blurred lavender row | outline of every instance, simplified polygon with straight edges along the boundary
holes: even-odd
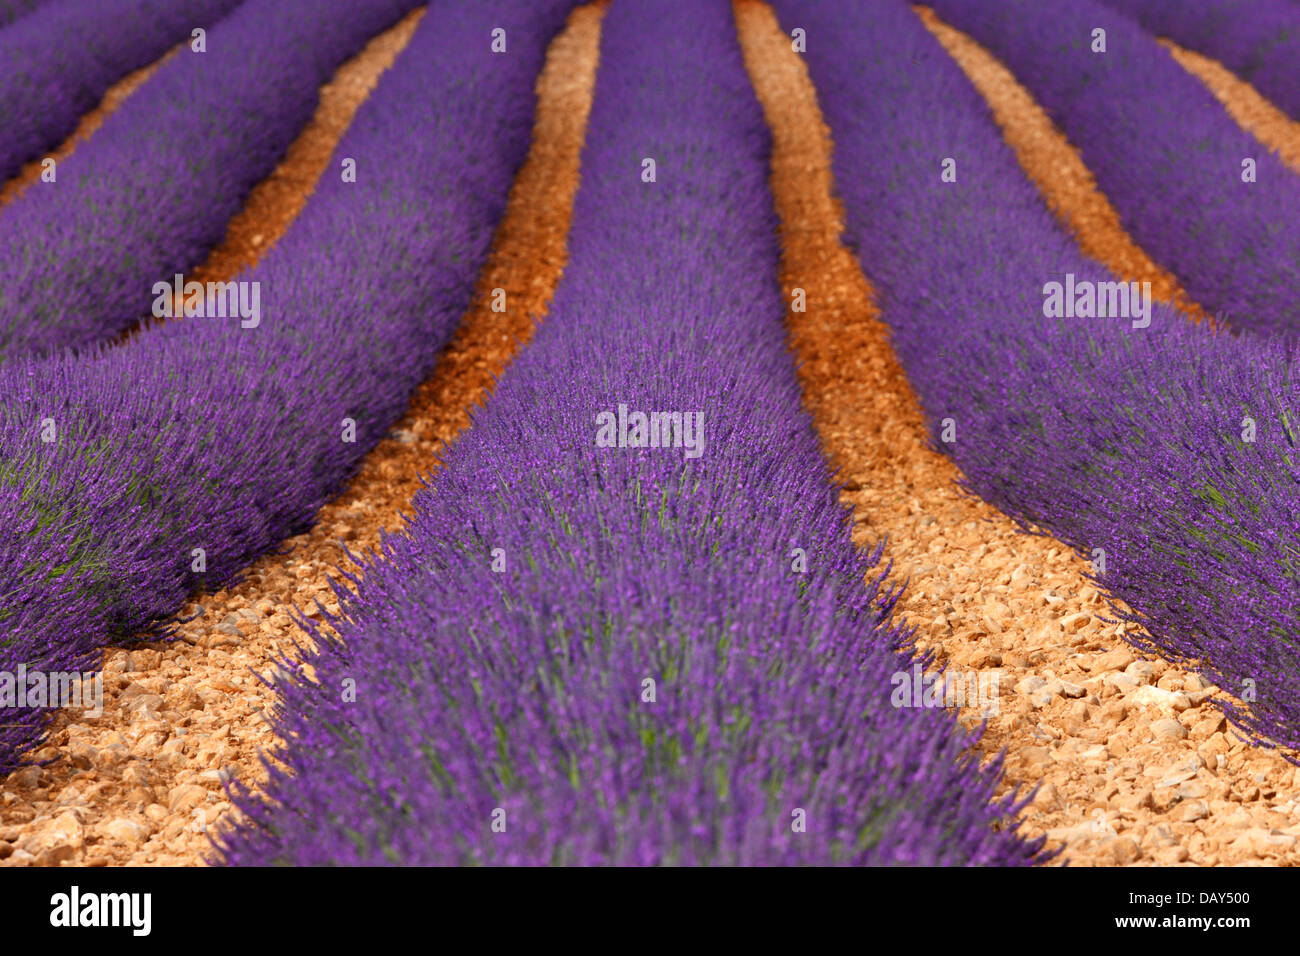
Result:
[[[19,19],[39,7],[51,2],[51,0],[0,0],[0,27],[3,27]]]
[[[934,11],[999,57],[1041,104],[1074,145],[1119,213],[1123,226],[1154,260],[1174,274],[1192,299],[1238,328],[1269,334],[1295,335],[1300,329],[1300,309],[1292,290],[1300,284],[1300,179],[1237,124],[1199,80],[1185,72],[1155,40],[1124,15],[1090,0],[933,0]],[[1105,52],[1093,52],[1095,29],[1105,30]],[[1243,182],[1244,159],[1253,159],[1255,182]]]
[[[0,2],[0,22],[15,21],[0,34],[0,114],[4,135],[0,142],[0,181],[13,177],[24,164],[61,142],[75,129],[82,115],[97,104],[109,87],[129,73],[150,63],[188,36],[194,27],[208,27],[237,6],[242,0],[45,0],[38,16],[23,16],[33,2]]]
[[[33,186],[0,215],[0,358],[78,348],[106,340],[151,315],[154,285],[199,264],[220,240],[251,189],[273,169],[318,104],[319,88],[343,61],[417,5],[419,0],[249,0],[207,34],[203,54],[186,47],[119,107],[111,119],[59,166],[56,184]],[[49,30],[46,10],[36,20]]]
[[[1198,0],[1193,4],[1180,0],[1102,0],[1106,5],[1133,18],[1150,32],[1217,60],[1248,82],[1292,118],[1300,120],[1300,6],[1292,0]]]

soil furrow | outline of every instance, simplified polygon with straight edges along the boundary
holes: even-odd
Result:
[[[339,568],[355,572],[342,547],[362,555],[378,546],[381,530],[400,531],[411,498],[438,463],[439,450],[470,424],[470,408],[482,402],[548,305],[566,261],[566,239],[599,48],[599,25],[604,6],[598,3],[577,9],[552,46],[537,85],[538,103],[530,152],[516,179],[471,307],[431,377],[418,389],[402,422],[369,454],[345,492],[321,510],[314,529],[289,541],[290,553],[261,558],[238,586],[202,597],[185,611],[199,616],[180,627],[181,638],[169,644],[110,649],[105,656],[104,714],[92,721],[71,710],[60,714],[48,745],[34,756],[51,764],[17,770],[0,787],[0,864],[196,864],[210,851],[206,828],[225,824],[231,811],[221,785],[231,774],[252,785],[264,777],[261,761],[276,743],[262,716],[275,697],[258,678],[291,661],[304,638],[292,615],[316,616],[315,600],[336,611],[329,583]],[[507,290],[507,312],[490,309],[496,287]],[[302,192],[286,200],[302,204]],[[298,190],[311,188],[299,177]]]
[[[1153,298],[1172,304],[1196,320],[1208,318],[1208,312],[1189,297],[1172,274],[1155,263],[1124,230],[1118,212],[1101,190],[1077,151],[1033,97],[1000,62],[966,34],[946,24],[929,7],[916,6],[917,15],[972,82],[990,108],[1007,144],[1013,149],[1023,170],[1040,192],[1050,209],[1072,234],[1084,252],[1127,281],[1150,281]]]
[[[1053,539],[1022,534],[1004,514],[960,491],[955,464],[928,447],[920,408],[898,363],[866,277],[841,240],[844,213],[835,197],[830,164],[832,144],[804,65],[765,3],[735,0],[746,62],[774,135],[771,181],[783,232],[782,282],[788,295],[804,288],[808,311],[790,313],[790,333],[808,406],[846,488],[843,498],[855,508],[855,540],[867,547],[884,538],[896,581],[907,584],[899,609],[916,631],[919,647],[933,650],[965,687],[982,677],[991,693],[961,708],[961,719],[974,726],[987,705],[996,702],[980,747],[989,755],[1006,748],[1007,786],[1042,786],[1022,817],[1029,835],[1045,834],[1072,864],[1276,863],[1300,861],[1300,805],[1291,793],[1300,772],[1275,752],[1250,746],[1229,729],[1199,677],[1135,650],[1124,641],[1124,626],[1107,623],[1107,602],[1087,578],[1085,561]]]

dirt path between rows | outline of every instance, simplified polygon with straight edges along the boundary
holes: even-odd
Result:
[[[294,609],[314,617],[314,598],[336,610],[328,582],[338,567],[356,570],[344,557],[340,542],[359,554],[377,546],[381,529],[396,531],[423,476],[436,468],[438,451],[468,425],[471,406],[481,403],[547,307],[566,261],[566,238],[595,73],[603,4],[579,7],[552,46],[537,85],[539,99],[530,152],[513,185],[509,204],[471,307],[430,379],[417,390],[405,419],[366,457],[359,473],[340,497],[322,509],[314,529],[289,541],[291,553],[259,559],[239,586],[201,598],[203,614],[180,629],[184,639],[164,646],[109,649],[105,657],[105,710],[100,718],[87,721],[75,712],[62,712],[47,745],[34,756],[54,763],[18,770],[0,785],[0,864],[195,865],[211,852],[206,828],[224,825],[231,817],[221,784],[231,774],[250,784],[264,779],[260,757],[276,743],[261,714],[273,705],[273,696],[254,674],[270,675],[303,635],[291,618]],[[491,312],[491,289],[506,288],[508,312]]]
[[[97,106],[82,117],[74,131],[55,149],[24,165],[17,174],[0,187],[0,209],[21,195],[27,188],[40,179],[43,161],[47,158],[55,159],[56,167],[71,155],[80,143],[88,139],[119,106],[163,65],[175,56],[186,44],[182,43],[174,47],[156,61],[128,74],[107,90]]]
[[[1169,39],[1161,38],[1158,42],[1168,50],[1179,65],[1203,83],[1212,94],[1225,108],[1233,120],[1269,150],[1278,154],[1280,159],[1293,171],[1300,172],[1300,125],[1258,92],[1252,84],[1240,78],[1216,60],[1179,46]]]
[[[1023,535],[1005,515],[959,491],[954,463],[929,449],[918,404],[889,345],[889,335],[859,265],[840,241],[844,213],[833,195],[830,139],[805,68],[767,6],[757,0],[735,0],[746,62],[775,137],[771,182],[783,227],[782,286],[807,290],[808,312],[790,315],[790,334],[810,410],[829,454],[847,485],[844,499],[855,508],[855,540],[866,547],[884,537],[897,581],[909,581],[899,608],[917,631],[917,645],[935,650],[956,675],[997,676],[997,710],[980,745],[988,754],[1007,748],[1006,785],[1044,785],[1023,815],[1025,833],[1045,834],[1072,864],[1279,863],[1300,861],[1300,808],[1293,795],[1299,771],[1275,752],[1249,746],[1227,727],[1200,678],[1129,647],[1121,625],[1108,625],[1106,602],[1087,579],[1084,560],[1053,539]],[[961,709],[962,720],[975,725],[988,700]],[[1085,233],[1097,219],[1091,216],[1078,224]],[[1079,190],[1084,180],[1062,177]]]

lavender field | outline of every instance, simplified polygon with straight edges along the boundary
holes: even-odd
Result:
[[[400,0],[30,0],[0,4],[0,819],[0,867],[611,866],[1198,867],[1300,864],[1300,317],[1300,4],[1123,0]]]

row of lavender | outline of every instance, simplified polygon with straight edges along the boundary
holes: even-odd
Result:
[[[955,458],[973,489],[1015,517],[1050,530],[1091,557],[1100,583],[1131,607],[1161,651],[1191,660],[1211,680],[1243,698],[1248,708],[1229,706],[1229,715],[1258,736],[1300,745],[1300,578],[1300,467],[1295,458],[1300,425],[1295,357],[1279,344],[1197,328],[1167,307],[1155,306],[1146,328],[1135,317],[1048,319],[1048,300],[1070,281],[1078,295],[1105,293],[1114,278],[1066,239],[998,133],[986,105],[905,3],[878,4],[867,13],[850,0],[777,1],[783,26],[807,30],[807,62],[835,141],[835,175],[864,271],[879,290],[898,354],[945,450]],[[1004,32],[1050,38],[1033,4],[1029,2]],[[957,182],[941,181],[941,161],[956,159]],[[1080,19],[1053,11],[1058,30]],[[989,7],[961,11],[976,19]]]
[[[1178,278],[1193,300],[1238,328],[1293,337],[1300,328],[1300,311],[1290,290],[1300,284],[1300,179],[1232,120],[1201,82],[1183,70],[1155,40],[1124,15],[1090,0],[933,0],[935,12],[985,45],[1026,85],[1076,147],[1136,242]]]
[[[412,389],[425,377],[466,305],[530,136],[534,84],[547,42],[573,0],[518,0],[479,11],[467,4],[439,5],[360,111],[335,155],[357,158],[356,182],[326,176],[301,216],[246,281],[260,283],[264,314],[257,328],[242,328],[240,321],[192,319],[149,328],[126,345],[81,356],[14,359],[0,372],[0,670],[77,671],[93,666],[102,644],[174,615],[190,592],[224,583],[253,558],[304,528],[405,409]],[[0,771],[12,766],[39,736],[47,712],[33,706],[8,710],[0,722]],[[509,30],[509,53],[493,55],[488,45],[493,28]]]
[[[1195,4],[1180,0],[1102,0],[1106,5],[1135,19],[1150,31],[1217,60],[1257,88],[1260,92],[1293,118],[1300,119],[1300,8],[1293,0],[1196,0]]]
[[[150,314],[155,284],[200,263],[210,248],[219,242],[250,189],[272,170],[317,105],[319,88],[343,60],[418,4],[419,0],[249,0],[210,31],[198,53],[190,45],[123,104],[112,120],[62,164],[55,183],[32,188],[11,205],[0,220],[0,356],[49,353],[63,347],[81,348],[113,336]],[[259,320],[250,300],[239,314],[251,324]]]
[[[943,709],[898,710],[890,702],[893,676],[913,668],[873,557],[855,550],[784,342],[774,216],[766,186],[767,131],[745,73],[727,0],[649,0],[610,7],[569,244],[570,260],[547,319],[417,501],[414,521],[367,569],[337,624],[340,635],[311,660],[315,677],[284,686],[279,731],[290,747],[271,773],[268,803],[244,798],[252,822],[224,843],[225,860],[237,864],[530,864],[1025,863],[1039,851],[1007,826],[1008,800],[990,802],[996,780],[967,750],[970,738]]]
[[[46,0],[38,15],[18,16],[0,35],[0,117],[4,117],[4,134],[0,141],[0,181],[9,179],[26,163],[60,142],[74,130],[81,117],[98,102],[110,86],[130,72],[151,63],[197,27],[208,27],[238,5],[242,0]],[[17,14],[32,4],[19,2],[5,8]]]

